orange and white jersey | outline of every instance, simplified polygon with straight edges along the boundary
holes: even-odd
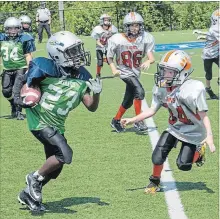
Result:
[[[153,52],[154,51],[155,43],[154,37],[149,33],[147,32],[143,32],[142,34],[135,39],[133,40],[129,40],[124,33],[119,33],[114,35],[109,39],[108,44],[107,57],[114,58],[114,55],[116,55],[117,69],[121,71],[120,77],[122,78],[126,78],[131,76],[140,77],[140,66],[142,62],[142,58],[149,52]]]
[[[204,59],[210,59],[215,58],[219,56],[219,46],[220,36],[219,29],[218,25],[214,25],[216,26],[211,26],[209,30],[206,35],[206,42],[205,46],[203,50],[202,57]]]
[[[153,89],[153,96],[152,100],[151,107],[158,111],[161,106],[167,108],[169,112],[169,120],[168,118],[169,126],[166,130],[178,139],[182,141],[197,145],[199,145],[206,137],[206,130],[202,120],[197,112],[204,111],[208,111],[208,107],[206,101],[206,95],[205,88],[202,82],[196,80],[188,79],[182,85],[177,87],[171,91],[170,88],[160,88],[155,85]]]
[[[114,34],[118,33],[118,29],[113,25],[112,24],[108,30],[102,29],[104,28],[100,25],[96,26],[92,31],[91,36],[92,37],[97,40],[100,40],[100,42],[107,50],[108,39]],[[102,46],[101,48],[97,43],[96,48],[96,50],[102,50]]]

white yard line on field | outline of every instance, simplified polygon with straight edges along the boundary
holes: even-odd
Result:
[[[161,183],[163,187],[164,185],[164,192],[170,218],[171,219],[187,219],[187,217],[184,211],[184,208],[181,202],[181,200],[178,192],[176,186],[175,180],[172,175],[172,171],[170,171],[169,163],[168,162],[168,158],[164,164],[164,168],[162,172],[161,179]],[[159,134],[157,130],[156,131],[156,126],[153,119],[151,118],[145,120],[146,125],[149,127],[149,135],[152,146],[152,149],[154,149],[158,140],[159,140]],[[142,102],[142,110],[146,110],[148,107],[146,100],[144,99]]]

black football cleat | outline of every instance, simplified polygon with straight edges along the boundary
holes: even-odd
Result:
[[[138,131],[143,132],[147,132],[148,131],[148,127],[145,125],[144,121],[139,121],[141,122],[134,123],[134,129],[135,127]]]
[[[23,190],[19,193],[18,198],[19,203],[23,204],[21,205],[25,205],[32,211],[46,211],[46,209],[42,204],[42,203],[37,202],[31,198],[31,196]]]
[[[161,190],[160,187],[160,178],[152,176],[149,178],[150,181],[149,185],[145,188],[144,193],[147,194],[155,194],[155,193],[160,191]]]
[[[30,195],[34,200],[38,202],[42,202],[42,181],[40,181],[38,180],[38,176],[33,175],[33,173],[31,173],[26,176],[26,182],[28,186]]]
[[[210,97],[210,99],[219,99],[217,95],[215,94],[214,93],[211,88],[212,87],[208,88],[206,87],[205,89],[208,94]]]
[[[122,126],[120,122],[120,120],[117,120],[113,118],[110,124],[111,124],[111,127],[115,129],[117,133],[118,132],[119,133],[125,131],[125,130]]]
[[[20,112],[18,110],[17,115],[17,120],[24,120],[24,115]]]

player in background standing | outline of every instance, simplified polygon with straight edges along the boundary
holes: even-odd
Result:
[[[183,171],[190,171],[193,163],[196,162],[197,166],[201,166],[205,160],[205,155],[206,143],[208,144],[211,152],[215,152],[215,147],[213,141],[213,136],[210,121],[207,114],[208,108],[206,101],[206,94],[204,86],[202,82],[196,80],[188,79],[193,70],[191,60],[189,56],[186,52],[179,50],[173,50],[166,53],[162,58],[158,66],[158,71],[155,75],[155,85],[153,89],[152,103],[150,108],[149,108],[137,116],[129,119],[122,119],[121,124],[124,126],[149,118],[156,114],[159,109],[163,106],[168,110],[170,115],[168,120],[169,124],[168,128],[162,133],[152,154],[153,172],[149,179],[151,183],[145,188],[145,193],[154,193],[160,190],[160,180],[164,162],[172,149],[176,147],[177,143],[181,141],[182,145],[178,157],[176,161],[178,168]]]
[[[23,120],[24,118],[21,112],[22,108],[19,106],[16,107],[13,100],[12,90],[16,80],[19,75],[23,75],[27,70],[29,63],[32,59],[32,53],[36,50],[33,37],[29,35],[21,33],[21,25],[20,20],[14,17],[10,17],[5,21],[4,25],[4,29],[5,33],[0,33],[0,55],[2,58],[3,67],[2,80],[2,92],[4,97],[10,102],[11,106],[11,114],[12,118],[17,117],[18,120]]]
[[[111,18],[108,14],[104,14],[100,16],[100,24],[94,28],[91,34],[91,38],[92,36],[95,40],[96,38],[96,49],[97,65],[97,69],[96,76],[99,77],[100,77],[101,73],[101,69],[103,66],[103,62],[107,62],[107,49],[108,39],[114,34],[118,32],[118,30],[111,22]]]
[[[114,35],[109,39],[108,44],[108,50],[107,55],[109,64],[111,68],[113,75],[118,76],[126,83],[126,89],[123,101],[116,115],[112,120],[111,125],[117,132],[121,132],[125,129],[121,126],[120,121],[123,115],[129,107],[130,108],[134,104],[135,111],[136,115],[141,114],[141,109],[142,101],[145,96],[145,92],[143,87],[139,80],[141,74],[141,70],[148,69],[153,62],[154,64],[154,58],[153,53],[155,44],[153,36],[149,33],[144,30],[144,21],[141,15],[135,12],[131,12],[126,15],[123,22],[125,33],[119,33]],[[135,128],[139,131],[145,132],[147,130],[147,126],[141,121],[136,123],[135,124]],[[114,64],[113,59],[116,54],[116,58],[117,68]],[[147,60],[142,63],[142,59],[147,56]]]
[[[32,29],[32,22],[29,16],[25,15],[23,15],[19,17],[19,19],[21,22],[22,29],[23,33],[27,33],[30,34],[34,39],[35,37],[35,36]]]
[[[214,62],[219,68],[219,47],[220,35],[219,31],[220,25],[220,9],[218,9],[212,13],[211,20],[211,27],[210,27],[208,32],[203,32],[198,30],[194,30],[193,33],[195,34],[199,34],[198,38],[196,39],[204,39],[207,41],[203,50],[202,57],[204,63],[204,67],[206,80],[206,92],[207,92],[211,99],[219,99],[219,97],[213,92],[211,88],[212,72],[212,66]],[[218,74],[218,78],[217,82],[219,86],[219,76]]]

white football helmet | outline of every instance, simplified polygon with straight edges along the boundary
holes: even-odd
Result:
[[[193,71],[191,59],[189,55],[185,52],[181,50],[171,50],[164,55],[161,60],[157,67],[158,67],[158,71],[155,75],[155,84],[159,87],[166,87],[177,86],[183,84],[184,82],[189,76]],[[166,69],[174,71],[174,75],[172,77],[168,78],[164,76],[165,70]]]
[[[22,28],[25,32],[26,29],[28,32],[31,26],[32,21],[31,21],[30,17],[26,15],[23,15],[19,17],[20,22],[21,21]]]
[[[4,29],[7,36],[10,37],[14,38],[18,36],[21,30],[21,24],[20,20],[14,17],[10,17],[7,19],[6,20],[4,24]]]
[[[109,26],[111,25],[111,16],[107,14],[104,14],[100,16],[100,25],[104,25]]]
[[[220,21],[220,9],[218,9],[214,11],[211,16],[211,23],[212,27],[213,25],[217,25],[219,29]]]
[[[144,21],[141,15],[135,12],[132,12],[128,13],[125,17],[123,21],[124,29],[125,32],[127,36],[128,36],[132,35],[136,37],[137,36],[141,34],[144,30]],[[139,24],[139,31],[137,35],[136,34],[134,35],[130,30],[130,25],[132,24]]]
[[[61,31],[50,35],[52,36],[48,39],[47,46],[47,51],[49,55],[50,58],[53,59],[58,66],[67,67],[71,67],[75,69],[77,69],[81,66],[85,65],[89,66],[91,62],[91,59],[90,52],[85,52],[82,40],[80,39],[74,34],[68,31]]]

